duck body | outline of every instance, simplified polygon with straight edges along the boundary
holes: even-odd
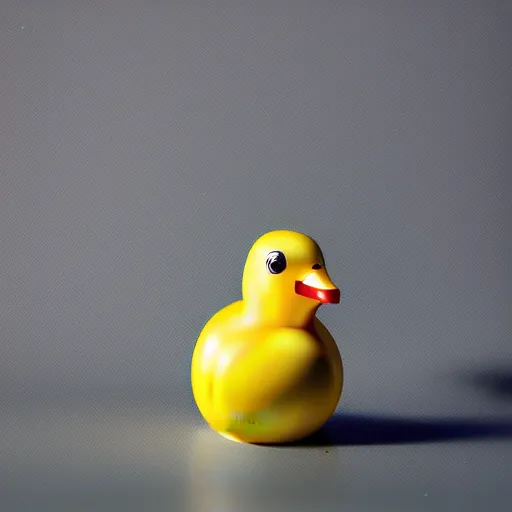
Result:
[[[208,424],[223,436],[235,441],[251,443],[279,443],[295,441],[311,434],[320,428],[334,412],[341,396],[343,384],[343,365],[337,345],[324,325],[315,315],[321,303],[339,301],[339,290],[330,282],[321,253],[316,243],[304,234],[287,231],[277,231],[265,234],[253,245],[245,266],[243,284],[243,300],[232,303],[215,314],[205,325],[196,343],[192,358],[191,373],[192,390],[198,409]],[[276,263],[276,253],[282,254],[285,261]]]

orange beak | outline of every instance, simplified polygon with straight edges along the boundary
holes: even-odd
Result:
[[[309,274],[301,281],[295,281],[295,292],[298,294],[311,299],[319,301],[321,303],[330,303],[335,304],[340,302],[341,295],[340,291],[331,281],[325,270],[321,271],[316,271]]]

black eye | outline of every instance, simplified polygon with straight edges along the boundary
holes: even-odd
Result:
[[[316,269],[315,270],[321,269],[321,265],[317,263],[318,264],[314,264],[312,267],[312,269]]]
[[[278,251],[273,251],[268,254],[266,260],[266,264],[268,271],[272,274],[277,274],[281,273],[285,270],[286,266],[286,260],[285,256],[282,252]]]

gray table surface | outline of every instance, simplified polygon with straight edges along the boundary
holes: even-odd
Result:
[[[0,510],[358,510],[509,510],[512,497],[512,399],[510,175],[512,4],[509,0],[399,1],[112,0],[103,2],[3,0],[0,15]],[[275,448],[240,445],[226,441],[207,428],[195,408],[189,387],[189,363],[195,340],[206,320],[221,307],[239,298],[242,267],[250,245],[262,232],[278,228],[294,229],[314,236],[322,247],[330,275],[343,292],[341,305],[322,307],[319,314],[339,344],[346,370],[344,395],[336,415],[319,435],[299,445]]]

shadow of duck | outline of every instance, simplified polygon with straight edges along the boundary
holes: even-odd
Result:
[[[473,419],[409,418],[362,414],[339,414],[333,416],[320,430],[311,436],[301,441],[279,446],[297,446],[380,445],[430,443],[472,439],[497,439],[512,438],[512,418],[491,421],[482,419]]]

